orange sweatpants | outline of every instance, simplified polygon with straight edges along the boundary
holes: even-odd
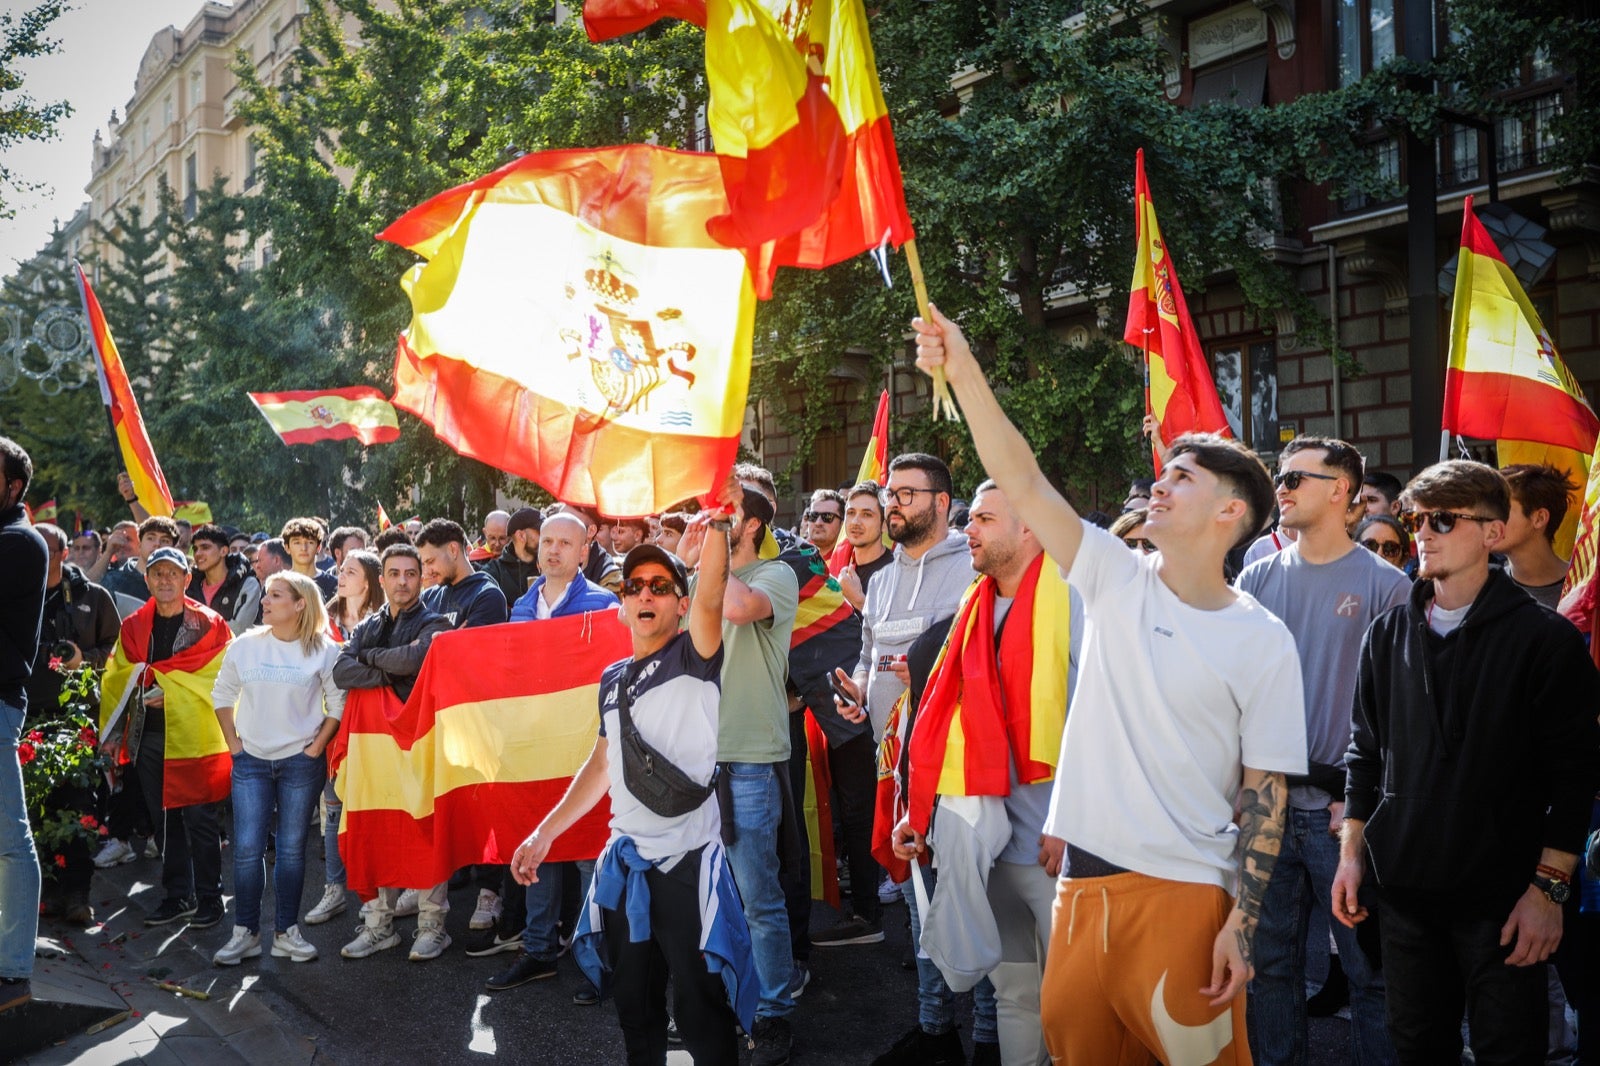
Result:
[[[1054,1063],[1072,1066],[1145,1066],[1157,1062],[1172,1066],[1251,1066],[1246,1032],[1244,996],[1221,1008],[1211,1007],[1199,990],[1211,984],[1211,947],[1233,904],[1222,888],[1125,873],[1107,877],[1060,880],[1041,992],[1041,1015],[1046,1045]]]

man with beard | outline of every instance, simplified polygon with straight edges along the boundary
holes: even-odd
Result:
[[[809,508],[803,516],[808,532],[806,537],[825,559],[831,554],[841,534],[845,499],[838,491],[830,489],[819,489],[812,493]]]

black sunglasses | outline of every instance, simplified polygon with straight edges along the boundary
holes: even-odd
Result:
[[[1464,513],[1444,511],[1423,512],[1423,511],[1403,511],[1398,517],[1402,527],[1412,534],[1418,533],[1426,523],[1434,532],[1442,535],[1451,533],[1458,521],[1468,520],[1483,523],[1495,521],[1495,518]]]
[[[1368,538],[1359,542],[1362,547],[1389,559],[1398,559],[1402,556],[1403,548],[1398,542],[1386,542]]]
[[[674,582],[666,577],[657,576],[649,579],[635,578],[626,579],[621,586],[621,592],[624,597],[638,596],[646,587],[655,596],[659,597],[678,596],[682,595]]]
[[[804,520],[811,523],[822,522],[832,523],[831,522],[841,521],[842,517],[839,513],[825,512],[806,511],[803,515]]]
[[[1276,475],[1273,479],[1274,488],[1286,488],[1290,491],[1297,491],[1304,479],[1309,478],[1320,480],[1335,481],[1339,479],[1335,476],[1327,475],[1304,471],[1288,471]]]
[[[1124,538],[1124,543],[1131,549],[1139,550],[1147,554],[1155,552],[1157,548],[1150,540],[1141,538]]]

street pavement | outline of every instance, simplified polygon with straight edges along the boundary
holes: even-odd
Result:
[[[516,958],[508,953],[474,960],[462,953],[476,889],[453,891],[447,927],[455,942],[440,959],[423,963],[406,959],[415,918],[400,920],[403,945],[358,962],[340,958],[338,950],[355,932],[357,902],[329,923],[301,928],[322,955],[303,965],[264,954],[237,967],[214,967],[209,956],[229,938],[232,915],[216,928],[197,932],[178,925],[153,930],[142,927],[141,917],[160,902],[159,863],[143,859],[96,875],[92,898],[104,927],[86,932],[46,922],[42,931],[66,941],[134,1012],[126,1022],[25,1058],[27,1066],[98,1066],[135,1062],[216,1066],[223,1063],[446,1064],[507,1060],[555,1065],[623,1062],[623,1048],[612,1005],[577,1006],[571,997],[583,982],[571,958],[562,959],[557,977],[503,992],[487,993],[482,982]],[[793,1016],[796,1063],[867,1064],[916,1022],[916,990],[903,904],[885,909],[885,944],[815,949],[809,962],[813,977]],[[1340,1019],[1312,1020],[1313,1066],[1347,1063],[1347,1024]],[[320,895],[323,874],[320,842],[311,842],[302,914]],[[204,991],[210,999],[201,1001],[158,990],[157,979]],[[962,997],[959,1009],[963,1038],[970,1043],[970,997]],[[819,903],[813,913],[814,929],[833,922],[835,913]],[[688,1055],[677,1049],[668,1059],[675,1066],[689,1063]],[[263,914],[272,914],[271,872]],[[224,851],[225,879],[231,883],[231,855]]]

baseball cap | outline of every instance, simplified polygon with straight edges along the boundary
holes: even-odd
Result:
[[[188,559],[184,553],[175,547],[163,546],[152,552],[146,563],[147,571],[159,563],[166,563],[174,565],[186,572],[190,569]]]
[[[537,531],[541,528],[543,517],[539,510],[529,507],[518,509],[510,518],[507,527],[509,537],[522,529],[531,529]]]
[[[679,558],[654,544],[640,544],[629,551],[622,562],[622,572],[624,581],[630,576],[633,570],[646,563],[656,563],[664,567],[672,576],[682,594],[687,594],[688,586],[688,578],[685,566]]]

